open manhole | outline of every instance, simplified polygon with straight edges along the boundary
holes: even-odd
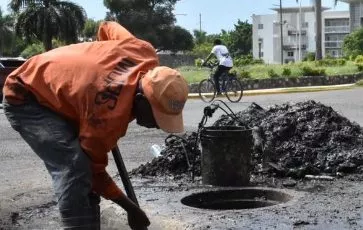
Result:
[[[182,204],[193,207],[197,208],[206,209],[221,210],[240,209],[251,209],[264,207],[271,206],[290,201],[293,197],[290,195],[280,191],[275,190],[261,189],[249,189],[245,189],[223,190],[203,192],[190,195],[185,197],[181,200]]]

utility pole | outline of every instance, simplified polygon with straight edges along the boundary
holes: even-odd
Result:
[[[299,3],[300,4],[299,7],[299,18],[298,22],[299,38],[299,51],[298,55],[299,59],[297,60],[301,61],[301,43],[302,29],[301,31],[302,23],[302,14],[301,1],[303,0],[300,0]]]
[[[315,6],[316,24],[316,60],[321,60],[322,58],[322,11],[321,0],[315,0]]]
[[[200,17],[202,17],[200,12],[199,17],[199,30],[201,35],[202,31],[202,18]]]
[[[281,65],[284,64],[283,55],[283,27],[282,12],[282,0],[280,0],[280,34],[281,40],[280,38],[281,45],[280,43],[281,49]]]

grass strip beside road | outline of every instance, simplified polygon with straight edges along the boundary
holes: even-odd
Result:
[[[353,74],[358,73],[358,69],[353,62],[347,61],[345,65],[341,66],[325,66],[321,67],[317,66],[312,62],[305,62],[301,63],[280,65],[266,64],[251,65],[240,67],[234,67],[238,74],[241,70],[247,71],[251,74],[251,79],[265,79],[270,78],[269,73],[268,75],[269,70],[273,70],[277,75],[281,76],[284,68],[287,68],[291,70],[291,75],[288,77],[297,77],[302,76],[301,67],[302,65],[317,68],[324,68],[326,71],[326,75],[329,76],[348,74]],[[178,68],[178,69],[186,79],[188,83],[197,83],[204,79],[209,77],[210,73],[209,68],[201,68],[193,66],[184,66]]]
[[[363,79],[361,80],[359,80],[356,84],[356,86],[363,87]]]

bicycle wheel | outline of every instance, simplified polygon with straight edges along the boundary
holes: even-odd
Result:
[[[200,97],[203,101],[208,103],[209,102],[213,101],[216,95],[215,85],[214,84],[212,80],[208,79],[203,79],[199,84],[198,88],[198,92]]]
[[[243,89],[242,84],[238,79],[234,78],[230,78],[226,83],[225,90],[225,94],[228,100],[235,103],[240,101],[243,95]]]

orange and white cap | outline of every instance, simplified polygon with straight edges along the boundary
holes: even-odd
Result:
[[[186,81],[178,71],[165,66],[159,66],[147,72],[141,80],[142,88],[146,97],[151,105],[154,117],[159,127],[164,131],[170,133],[180,133],[184,131],[182,111],[188,96],[188,86]]]

